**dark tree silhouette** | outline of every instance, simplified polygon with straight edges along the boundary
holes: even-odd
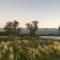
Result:
[[[18,25],[19,25],[18,21],[14,21],[13,24],[13,32],[15,36],[17,33]]]
[[[4,27],[4,31],[5,29],[7,34],[8,32],[8,35],[11,35],[13,31],[13,26],[12,28],[13,23],[11,22],[7,22],[6,26]]]
[[[28,23],[25,25],[27,25],[27,29],[29,29],[30,35],[35,35],[35,33],[38,28],[38,21],[33,21],[32,24]]]
[[[58,28],[58,35],[60,35],[60,25]]]
[[[19,32],[20,34],[20,28],[18,28],[19,23],[17,22],[19,21],[14,21],[12,22],[7,22],[6,26],[4,28],[9,35],[14,35],[14,36],[18,34]]]

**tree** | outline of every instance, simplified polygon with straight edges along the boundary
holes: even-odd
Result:
[[[58,35],[60,35],[60,25],[58,28]]]
[[[29,29],[30,35],[35,35],[35,33],[38,28],[38,21],[33,21],[32,24],[28,23],[25,25],[27,25],[27,29]]]
[[[20,30],[22,29],[18,28],[17,29],[16,33],[17,32],[16,34],[19,36],[20,34]]]
[[[5,29],[7,34],[8,32],[8,35],[11,35],[13,30],[12,31],[13,27],[12,28],[13,23],[11,22],[7,22],[6,26],[4,27],[4,31]]]
[[[14,21],[12,22],[7,22],[6,26],[4,28],[9,35],[15,35],[13,36],[17,35],[18,32],[20,32],[20,28],[18,28],[19,23],[17,22],[19,21]]]
[[[38,28],[38,21],[34,21],[32,22],[34,26],[33,29],[33,33],[35,36],[35,33]]]
[[[18,25],[19,25],[18,21],[14,21],[13,24],[13,32],[15,36],[17,33]]]
[[[60,30],[60,26],[59,25],[58,30]]]

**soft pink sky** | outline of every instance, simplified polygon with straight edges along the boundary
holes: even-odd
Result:
[[[25,23],[28,22],[35,20],[39,21],[39,27],[48,28],[49,27],[50,28],[54,28],[52,27],[57,28],[60,24],[60,0],[0,0],[0,27],[4,27],[4,25],[5,25],[7,21],[11,21],[16,20],[20,22],[20,26],[25,27]]]
[[[25,24],[29,22],[32,23],[30,22],[36,20],[40,23],[38,23],[39,28],[57,28],[60,24],[60,22],[59,22],[53,19],[58,19],[59,21],[59,17],[49,17],[49,22],[47,19],[47,21],[43,19],[45,18],[36,17],[38,16],[34,17],[35,16],[29,17],[20,17],[16,16],[10,17],[12,16],[8,16],[6,17],[2,18],[4,17],[0,17],[0,27],[4,27],[8,21],[12,21],[16,20],[21,24],[18,26],[22,27],[26,27],[26,25]],[[50,20],[51,19],[53,20]]]

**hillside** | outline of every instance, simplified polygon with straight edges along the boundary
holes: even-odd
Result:
[[[46,35],[50,34],[51,35],[55,35],[59,34],[60,31],[58,29],[54,28],[39,28],[36,32],[37,35]],[[20,34],[28,34],[29,32],[29,30],[25,28],[21,28],[21,30]],[[5,30],[2,28],[0,28],[0,32],[4,32]]]

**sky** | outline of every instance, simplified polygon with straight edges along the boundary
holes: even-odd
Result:
[[[18,26],[22,27],[26,27],[25,24],[32,21],[36,20],[40,23],[38,23],[39,28],[57,28],[60,24],[60,0],[0,0],[0,27],[4,27],[8,21],[12,21],[16,20],[19,21],[20,25]]]

